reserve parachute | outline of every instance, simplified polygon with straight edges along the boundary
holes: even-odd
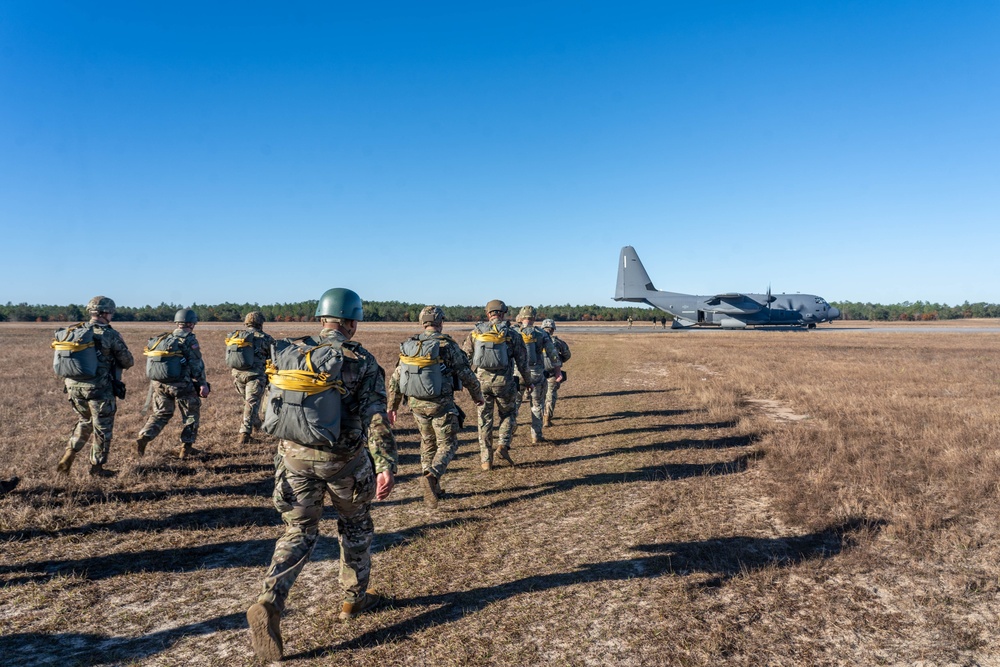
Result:
[[[506,369],[509,364],[507,326],[502,333],[496,324],[484,323],[477,326],[471,333],[474,346],[472,364],[478,368],[494,371],[501,371]]]
[[[400,346],[399,366],[400,370],[399,380],[401,393],[409,397],[422,399],[441,397],[443,382],[442,363],[440,357],[440,341],[434,337],[425,338],[421,335],[403,342]]]
[[[150,338],[142,353],[146,356],[146,374],[149,379],[161,382],[178,382],[185,379],[185,365],[187,360],[184,356],[182,348],[182,339],[171,332],[167,332]]]
[[[276,437],[306,446],[319,447],[335,445],[341,435],[342,395],[347,393],[340,376],[344,360],[341,341],[329,341],[317,344],[309,337],[294,339],[283,339],[275,342],[273,359],[268,361],[266,367],[270,387],[263,430]]]
[[[82,322],[69,327],[58,329],[55,333],[51,346],[54,350],[53,369],[56,375],[62,378],[79,381],[93,380],[96,376],[98,368],[97,341],[92,327]]]

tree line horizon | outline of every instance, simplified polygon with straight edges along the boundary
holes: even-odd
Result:
[[[176,310],[185,307],[193,308],[202,322],[242,322],[246,313],[258,309],[269,322],[314,322],[317,300],[301,302],[263,305],[247,303],[225,303],[213,305],[195,304],[188,306],[164,303],[137,307],[126,306],[118,307],[115,317],[116,321],[164,322],[172,321]],[[925,321],[1000,317],[1000,305],[982,302],[961,304],[955,306],[921,301],[890,304],[851,302],[830,302],[841,311],[841,319],[877,321]],[[617,307],[563,304],[537,306],[538,319],[550,318],[558,322],[581,321],[605,322],[626,321],[630,316],[638,322],[673,318],[670,314],[659,310],[639,306]],[[0,305],[0,322],[75,322],[89,319],[84,304],[44,305],[14,304]],[[365,301],[365,321],[417,322],[419,313],[425,304],[394,301]],[[442,306],[447,322],[477,322],[485,319],[484,306],[457,306]],[[515,316],[519,307],[510,306],[511,318]]]

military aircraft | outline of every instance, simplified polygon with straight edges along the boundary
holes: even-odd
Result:
[[[819,323],[832,321],[840,316],[840,311],[818,296],[803,294],[788,294],[772,295],[769,286],[766,294],[731,293],[703,296],[656,290],[633,247],[625,245],[620,252],[615,300],[645,303],[670,313],[673,317],[672,329],[699,326],[712,326],[730,329],[741,329],[751,326],[802,326],[812,329]]]

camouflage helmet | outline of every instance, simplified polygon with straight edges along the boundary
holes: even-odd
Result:
[[[261,327],[265,320],[264,315],[259,311],[251,311],[245,316],[244,321],[245,325],[255,327]]]
[[[487,314],[495,311],[503,313],[507,313],[508,309],[506,305],[502,300],[495,299],[488,302],[485,309]]]
[[[524,306],[520,309],[517,320],[530,319],[534,320],[537,315],[537,311],[534,307],[529,305],[530,306]]]
[[[437,324],[443,321],[445,316],[443,310],[437,306],[429,305],[421,309],[419,316],[419,322],[424,325],[431,324]]]
[[[87,304],[86,308],[89,313],[115,313],[116,309],[116,304],[111,298],[99,295],[92,298]]]
[[[363,321],[363,305],[360,296],[352,290],[343,288],[332,288],[323,293],[319,300],[315,316],[359,321]]]
[[[175,314],[174,319],[174,323],[194,324],[198,322],[198,318],[197,314],[193,309],[187,308],[181,308]]]
[[[543,320],[541,327],[546,330],[550,330],[554,331],[556,327],[554,320],[549,318]]]

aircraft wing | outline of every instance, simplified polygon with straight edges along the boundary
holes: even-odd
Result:
[[[731,314],[752,314],[760,311],[765,306],[748,295],[740,293],[728,293],[724,294],[719,294],[705,298],[704,302],[709,309],[715,312]]]

